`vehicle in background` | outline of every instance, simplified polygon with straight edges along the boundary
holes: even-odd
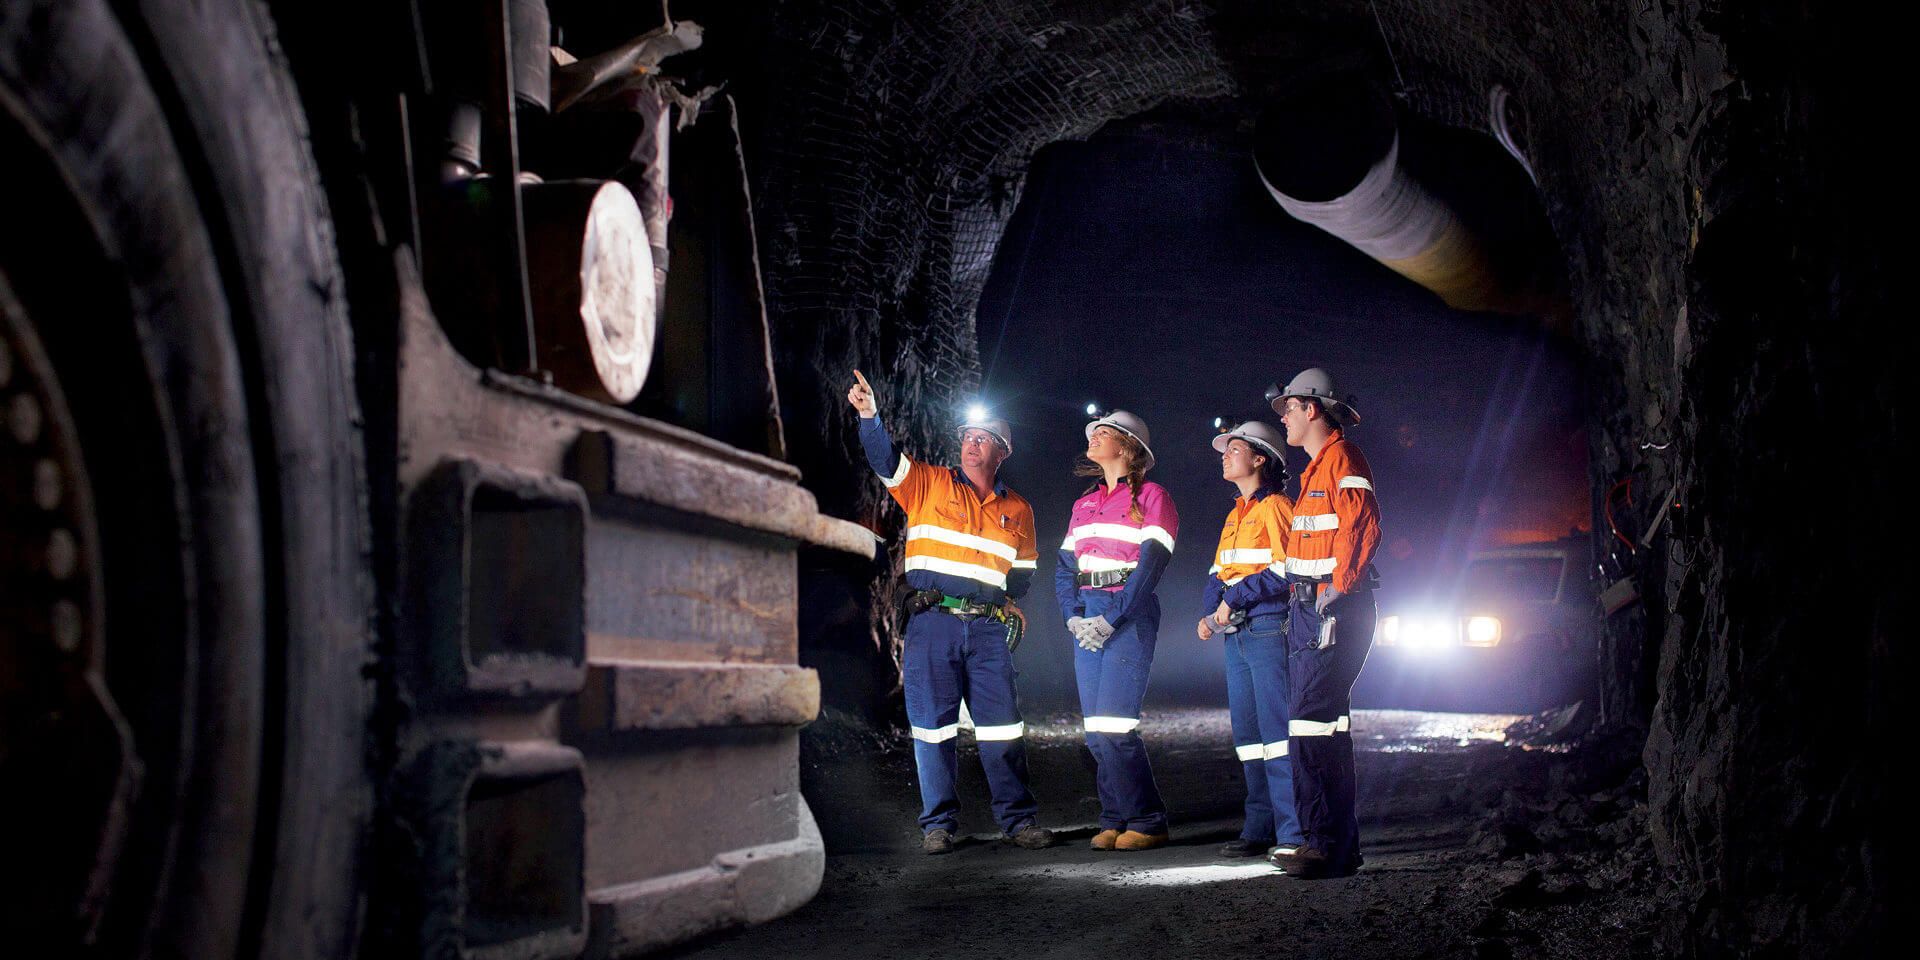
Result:
[[[1559,540],[1494,548],[1473,552],[1464,568],[1442,573],[1425,592],[1382,590],[1373,650],[1355,688],[1355,706],[1456,711],[1531,713],[1593,697],[1597,682],[1598,622],[1595,597],[1586,572],[1590,541],[1582,535]]]

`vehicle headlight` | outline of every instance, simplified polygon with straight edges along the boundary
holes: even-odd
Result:
[[[1446,619],[1430,616],[1409,618],[1401,628],[1401,646],[1422,650],[1434,650],[1452,646],[1457,641],[1457,628]]]
[[[1463,641],[1467,646],[1482,647],[1494,647],[1500,642],[1502,631],[1501,621],[1497,617],[1487,616],[1473,616],[1464,619]]]

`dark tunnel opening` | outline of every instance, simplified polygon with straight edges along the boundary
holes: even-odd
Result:
[[[1551,543],[1570,556],[1569,608],[1578,607],[1591,572],[1582,357],[1576,344],[1545,330],[1538,319],[1456,311],[1327,234],[1290,218],[1266,197],[1241,133],[1160,114],[1114,122],[1085,141],[1055,144],[1039,152],[977,309],[983,374],[977,398],[1011,419],[1022,443],[1002,475],[1035,504],[1042,550],[1040,583],[1048,584],[1069,506],[1086,484],[1067,475],[1082,446],[1082,409],[1089,401],[1139,412],[1154,428],[1159,463],[1151,477],[1172,491],[1182,516],[1181,546],[1160,588],[1165,617],[1149,703],[1225,705],[1218,648],[1190,635],[1219,523],[1235,495],[1210,447],[1215,419],[1276,421],[1259,391],[1311,364],[1338,369],[1343,389],[1359,394],[1369,419],[1353,431],[1378,472],[1388,527],[1379,561],[1382,605],[1413,610],[1454,601],[1472,556],[1488,548]],[[1359,703],[1366,707],[1457,707],[1529,712],[1582,699],[1592,709],[1597,633],[1589,622],[1578,643],[1566,636],[1549,671],[1566,674],[1564,690],[1504,693],[1465,664],[1427,663],[1389,681],[1369,674]],[[1071,644],[1042,589],[1037,644],[1024,666],[1023,694],[1045,710],[1073,707]],[[1380,650],[1368,671],[1384,677],[1404,651]],[[1345,143],[1351,131],[1325,116],[1318,137]],[[1296,476],[1307,458],[1295,449],[1288,465]],[[1453,649],[1404,654],[1450,656]]]

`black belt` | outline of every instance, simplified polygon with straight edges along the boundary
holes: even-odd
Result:
[[[1113,570],[1109,571],[1081,572],[1076,574],[1076,584],[1080,587],[1106,587],[1124,584],[1131,574],[1132,570]]]
[[[1331,587],[1331,575],[1323,577],[1291,580],[1289,584],[1292,598],[1304,603],[1311,604],[1317,599],[1319,586]],[[1370,564],[1362,577],[1351,593],[1358,593],[1372,590],[1378,585],[1379,577],[1377,570]]]

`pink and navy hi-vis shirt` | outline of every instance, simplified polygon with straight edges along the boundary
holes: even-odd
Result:
[[[1056,568],[1056,593],[1065,619],[1082,615],[1085,606],[1078,599],[1080,589],[1123,593],[1118,611],[1122,619],[1134,609],[1137,601],[1150,596],[1173,551],[1180,521],[1171,495],[1157,483],[1144,482],[1138,499],[1142,517],[1138,522],[1129,515],[1133,500],[1129,485],[1122,480],[1109,491],[1103,484],[1076,500]],[[1127,583],[1099,588],[1081,588],[1074,582],[1076,573],[1131,570]]]

